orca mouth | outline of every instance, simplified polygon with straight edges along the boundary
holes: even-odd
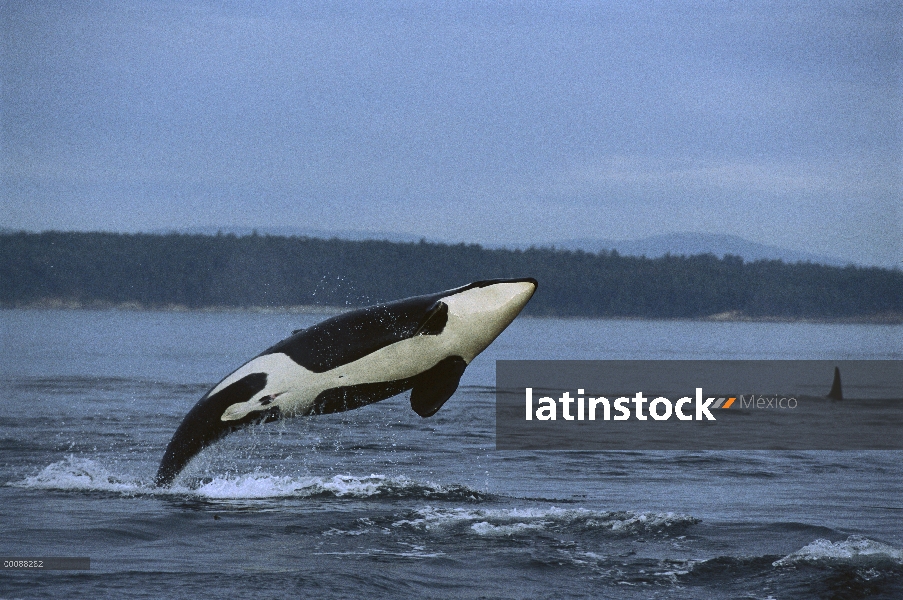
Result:
[[[496,279],[476,282],[448,292],[443,300],[450,305],[450,309],[457,315],[482,315],[481,319],[489,319],[486,325],[497,329],[496,334],[506,327],[520,312],[537,291],[537,281],[532,278],[517,278],[515,279]]]

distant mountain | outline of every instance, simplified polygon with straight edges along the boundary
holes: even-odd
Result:
[[[753,242],[738,236],[725,234],[685,233],[675,233],[657,235],[635,240],[573,239],[546,244],[559,249],[578,250],[593,253],[616,250],[619,254],[656,258],[667,254],[688,256],[703,254],[711,254],[722,257],[728,254],[742,257],[745,261],[766,260],[780,260],[788,263],[809,262],[835,266],[845,266],[851,262],[835,257],[786,249],[781,247]]]

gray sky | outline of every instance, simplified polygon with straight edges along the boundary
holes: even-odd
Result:
[[[372,230],[412,233],[435,239],[489,243],[524,243],[575,238],[625,239],[679,231],[731,233],[756,241],[873,264],[900,265],[903,260],[903,55],[901,10],[898,2],[791,3],[435,3],[321,3],[271,2],[244,9],[243,3],[164,2],[7,2],[2,5],[2,169],[0,226],[14,228],[136,231],[200,225],[283,226],[336,230]]]

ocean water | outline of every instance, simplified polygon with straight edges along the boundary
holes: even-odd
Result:
[[[494,450],[494,360],[504,359],[903,359],[903,327],[883,325],[665,322],[520,318],[468,368],[458,392],[434,418],[420,419],[402,396],[351,412],[264,424],[232,435],[202,453],[169,489],[156,489],[151,482],[165,446],[184,415],[214,382],[291,331],[326,318],[316,314],[0,310],[0,555],[91,557],[90,571],[0,572],[0,598],[238,597],[639,598],[903,598],[903,452],[503,452]]]

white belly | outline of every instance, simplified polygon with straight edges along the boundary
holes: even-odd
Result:
[[[247,401],[231,405],[224,412],[220,420],[227,421],[238,420],[254,411],[261,411],[276,406],[286,416],[308,414],[319,394],[329,389],[361,384],[393,381],[412,377],[429,369],[452,353],[448,347],[449,336],[421,335],[389,345],[350,363],[322,373],[316,373],[302,367],[286,355],[281,353],[260,356],[242,366],[214,388],[211,395],[250,374],[263,372],[267,374],[267,385]],[[270,403],[261,404],[261,399],[274,397]]]

